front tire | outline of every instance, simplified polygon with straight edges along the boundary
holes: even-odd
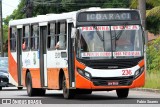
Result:
[[[37,88],[33,88],[32,85],[32,81],[31,74],[29,73],[27,73],[26,82],[27,92],[28,96],[31,96],[29,97],[34,96],[41,96],[45,95],[45,91],[47,91],[45,89]]]
[[[62,87],[63,91],[63,95],[65,99],[69,99],[74,98],[75,94],[74,90],[70,89],[67,89],[66,81],[65,76],[63,76]]]
[[[118,98],[127,98],[129,93],[129,89],[117,89],[116,91]]]
[[[0,90],[2,90],[2,87],[0,85]]]

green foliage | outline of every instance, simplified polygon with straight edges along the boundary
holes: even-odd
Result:
[[[61,13],[65,12],[74,11],[84,8],[93,7],[113,8],[114,7],[127,7],[128,4],[126,3],[129,3],[129,0],[122,0],[121,1],[117,0],[48,0],[43,3],[49,2],[53,2],[50,4],[34,4],[33,7],[33,17],[39,15],[47,14],[52,13]],[[25,7],[26,0],[21,0],[20,4],[19,4],[17,9],[13,11],[13,13],[9,16],[7,16],[4,20],[3,18],[4,26],[4,37],[7,38],[8,31],[6,25],[8,25],[8,24],[10,20],[21,19],[26,17]]]
[[[147,16],[146,21],[146,29],[150,32],[155,34],[155,35],[159,33],[160,31],[160,13],[159,15],[160,11],[160,0],[146,0],[146,10],[147,8],[146,14],[146,18]],[[131,3],[130,8],[137,8],[138,6],[138,0],[131,0]]]
[[[8,40],[7,42],[8,38],[8,26],[4,24],[3,27],[3,48],[4,52],[7,52],[8,50]]]
[[[4,37],[3,40],[4,42],[7,41],[8,37],[8,26],[7,25],[3,25],[3,33]]]
[[[130,4],[130,0],[109,0],[105,2],[102,7],[107,8],[128,8]]]
[[[147,3],[155,7],[158,6],[159,6],[160,2],[160,0],[146,0]]]
[[[148,44],[147,55],[147,70],[151,71],[149,72],[154,71],[159,72],[160,70],[160,36],[159,38],[153,41],[151,42],[153,43]]]
[[[146,77],[145,85],[144,88],[149,88],[156,89],[160,89],[160,83],[159,85],[160,77],[160,72],[151,71],[153,72],[149,71],[150,73],[147,72]]]
[[[120,0],[122,1],[116,0],[47,0],[49,3],[49,1],[53,3],[43,4],[33,4],[33,17],[39,15],[53,13],[61,13],[65,12],[74,11],[84,8],[92,7],[96,7],[111,8],[125,8],[129,7],[130,0]],[[7,26],[8,24],[8,22],[12,19],[21,19],[26,17],[25,7],[26,0],[21,0],[20,4],[19,4],[17,9],[9,16],[4,19],[4,22]],[[44,3],[46,3],[45,1]]]
[[[147,17],[146,20],[147,22],[146,29],[150,32],[156,35],[160,33],[160,18],[159,18],[155,16],[149,16],[151,17]]]
[[[17,9],[13,11],[14,12],[10,15],[10,19],[20,19],[25,18],[24,8],[25,6],[25,0],[21,0],[20,4],[19,4]]]
[[[112,8],[126,8],[130,7],[133,8],[137,8],[138,2],[138,0],[47,0],[43,3],[51,2],[53,3],[48,4],[39,4],[33,5],[33,16],[52,13],[61,13],[65,12],[74,11],[84,8],[93,7]],[[147,30],[155,34],[159,33],[160,25],[160,16],[159,18],[160,14],[157,14],[158,11],[159,12],[160,0],[146,0],[147,4],[147,10],[148,8],[147,15]],[[7,38],[8,31],[6,25],[8,25],[9,21],[13,19],[13,20],[17,19],[21,19],[26,17],[25,6],[26,0],[21,0],[20,4],[19,4],[17,9],[9,16],[4,19],[3,18],[4,26],[4,38]],[[36,1],[41,1],[39,0],[33,0]]]

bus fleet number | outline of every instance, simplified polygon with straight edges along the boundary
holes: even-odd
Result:
[[[131,75],[132,74],[131,70],[122,70],[122,75]]]

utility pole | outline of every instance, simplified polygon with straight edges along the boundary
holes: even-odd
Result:
[[[145,30],[146,28],[146,22],[145,24],[146,20],[146,0],[138,0],[138,5],[139,3],[138,8],[140,10],[142,21],[142,25],[144,28]]]
[[[148,39],[148,31],[146,31],[146,0],[138,0],[138,9],[140,10],[142,21],[142,25],[144,29],[145,34],[144,32],[145,36],[145,46],[144,49],[145,47],[144,52],[145,66],[145,70],[147,70],[147,56],[146,52]]]
[[[0,42],[1,54],[2,58],[4,56],[3,47],[3,28],[2,21],[3,23],[2,16],[2,0],[0,0]]]

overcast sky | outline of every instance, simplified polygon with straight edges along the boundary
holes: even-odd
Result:
[[[21,0],[2,0],[2,10],[3,18],[4,18],[8,15],[12,14],[12,13],[14,10],[15,8],[16,10],[18,5],[20,1]]]

